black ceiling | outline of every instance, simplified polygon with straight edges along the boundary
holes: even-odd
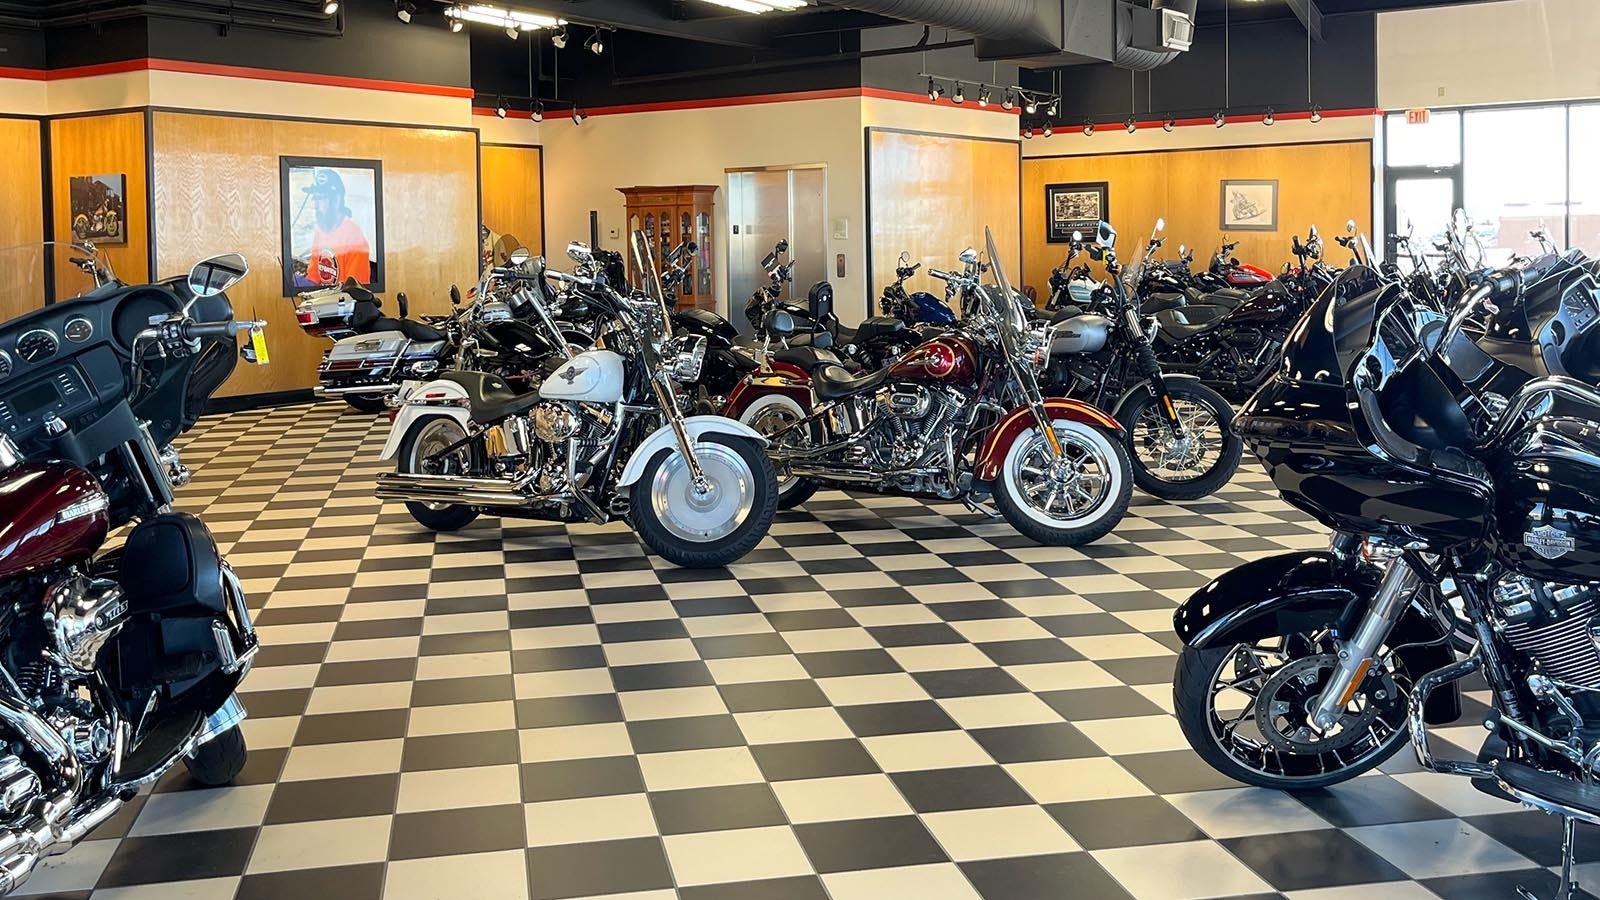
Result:
[[[1234,21],[1249,21],[1290,17],[1295,15],[1287,0],[1198,0],[1198,18],[1201,24],[1219,24],[1223,19],[1224,6],[1228,6],[1228,16]],[[1432,7],[1456,6],[1487,2],[1503,2],[1503,0],[1314,0],[1316,7],[1326,16],[1354,13],[1370,13]]]

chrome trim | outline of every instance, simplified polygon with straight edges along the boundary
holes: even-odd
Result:
[[[396,393],[399,388],[398,384],[391,383],[338,387],[327,387],[319,384],[312,388],[314,397],[335,397],[347,394],[365,394],[388,395]]]

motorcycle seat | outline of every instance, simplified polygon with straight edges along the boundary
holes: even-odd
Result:
[[[906,327],[904,321],[896,317],[888,316],[879,316],[866,319],[854,329],[842,325],[838,327],[837,344],[867,344],[876,338],[905,331]]]
[[[1216,328],[1223,319],[1222,311],[1207,307],[1185,308],[1163,310],[1155,314],[1159,327],[1159,332],[1176,340],[1180,340],[1200,335]],[[1215,311],[1210,313],[1200,311],[1209,309]]]
[[[843,366],[844,362],[830,350],[808,346],[785,348],[771,353],[772,360],[797,366],[808,372],[825,365]]]
[[[445,371],[438,376],[442,379],[456,383],[466,390],[469,400],[469,415],[473,422],[487,423],[525,412],[541,401],[538,389],[524,393],[515,392],[502,378],[487,373],[463,371]]]
[[[1175,293],[1157,293],[1149,296],[1141,305],[1141,312],[1146,315],[1152,315],[1164,311],[1181,307],[1190,302],[1185,294]]]
[[[827,401],[840,399],[874,389],[884,383],[888,377],[888,369],[884,368],[856,377],[841,365],[825,365],[812,372],[812,382],[814,391],[818,399]]]
[[[407,319],[398,319],[384,316],[375,321],[370,328],[370,332],[398,332],[404,335],[408,340],[423,342],[440,341],[445,339],[444,335],[436,329],[426,324]]]

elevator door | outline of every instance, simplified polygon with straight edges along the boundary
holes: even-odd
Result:
[[[753,291],[769,282],[760,262],[779,240],[789,240],[788,258],[796,261],[793,284],[786,285],[784,298],[803,303],[810,285],[827,277],[825,188],[826,168],[809,167],[732,170],[728,172],[729,241],[729,306],[725,313],[745,335],[753,330],[743,310]]]

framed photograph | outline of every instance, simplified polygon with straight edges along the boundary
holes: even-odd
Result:
[[[1277,201],[1278,197],[1278,180],[1222,180],[1221,185],[1221,202],[1220,225],[1223,231],[1278,231]]]
[[[351,278],[375,293],[384,290],[383,250],[382,163],[376,160],[280,157],[281,228],[284,297],[309,289],[342,283]]]
[[[1108,220],[1108,182],[1094,182],[1090,183],[1063,183],[1046,185],[1047,241],[1051,243],[1069,243],[1075,231],[1082,232],[1086,239],[1092,239],[1101,221]]]
[[[122,174],[109,175],[70,176],[69,191],[72,234],[75,242],[92,241],[97,244],[126,244],[128,223],[125,209],[126,189],[126,176]]]

